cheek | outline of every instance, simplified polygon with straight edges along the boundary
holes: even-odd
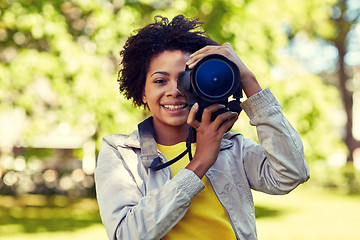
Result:
[[[143,102],[149,106],[149,105],[153,105],[154,101],[156,101],[157,95],[155,90],[154,92],[154,89],[153,89],[148,88],[144,89],[144,92],[142,98]]]

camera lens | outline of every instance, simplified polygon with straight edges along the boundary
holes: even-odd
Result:
[[[198,66],[198,67],[195,71],[194,80],[198,93],[208,100],[217,101],[222,98],[227,98],[231,93],[235,84],[235,78],[234,73],[232,69],[226,62],[221,59],[209,59]]]

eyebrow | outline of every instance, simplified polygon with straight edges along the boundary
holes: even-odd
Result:
[[[169,76],[171,75],[167,72],[163,71],[157,71],[153,73],[149,76],[151,77],[156,74],[160,74],[168,76]],[[180,76],[184,71],[182,72],[180,72],[179,75]]]
[[[156,74],[160,74],[168,76],[171,75],[167,72],[161,71],[157,71],[153,73],[150,75],[150,77]]]

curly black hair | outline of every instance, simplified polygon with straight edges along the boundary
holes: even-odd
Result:
[[[142,99],[142,95],[145,84],[146,76],[151,60],[159,54],[167,50],[180,50],[184,52],[192,53],[208,45],[220,45],[204,33],[206,31],[196,30],[204,24],[197,19],[186,18],[182,15],[178,15],[169,22],[168,18],[160,16],[155,16],[155,22],[144,27],[138,30],[136,34],[129,37],[126,42],[122,51],[120,52],[122,68],[118,74],[119,89],[127,99],[132,99],[135,106],[147,108]]]

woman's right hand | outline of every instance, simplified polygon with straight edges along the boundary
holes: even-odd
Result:
[[[220,150],[220,146],[223,136],[229,128],[231,128],[238,118],[238,113],[229,111],[218,115],[214,121],[211,121],[211,115],[218,110],[225,107],[224,105],[220,104],[214,104],[204,109],[202,117],[201,122],[195,119],[196,114],[199,108],[198,104],[196,102],[191,109],[187,121],[187,123],[194,128],[197,132],[197,138],[196,151],[192,160],[187,166],[186,168],[193,171],[200,179],[204,176],[207,171],[215,162],[218,156]]]

